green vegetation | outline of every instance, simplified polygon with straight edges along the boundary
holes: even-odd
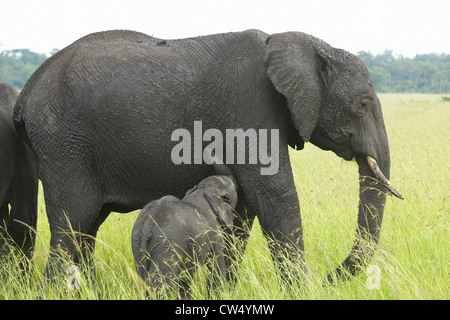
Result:
[[[370,71],[376,91],[380,93],[411,93],[415,92],[420,93],[445,93],[450,92],[450,54],[427,54],[417,55],[413,58],[401,57],[403,56],[396,57],[392,51],[386,51],[383,53],[375,56],[368,52],[358,52],[358,55],[364,62]]]
[[[40,54],[33,52],[28,49],[14,49],[0,52],[0,82],[5,82],[11,84],[19,90],[21,90],[30,76],[48,57],[44,54]]]
[[[382,103],[386,125],[390,140],[392,162],[391,181],[406,196],[404,201],[388,196],[379,247],[371,264],[376,267],[336,286],[323,287],[325,276],[345,258],[352,246],[356,227],[358,194],[357,164],[340,159],[330,152],[324,152],[309,144],[301,152],[291,150],[291,159],[302,212],[308,273],[303,283],[294,285],[290,291],[283,284],[273,263],[259,225],[255,224],[239,273],[239,279],[226,290],[213,298],[234,299],[450,299],[450,236],[449,180],[448,161],[450,157],[450,102],[442,99],[440,95],[400,94],[381,94],[380,98]],[[97,289],[82,282],[83,290],[68,290],[65,280],[48,290],[43,290],[43,274],[48,255],[50,237],[43,198],[41,191],[39,201],[38,237],[31,280],[21,280],[17,273],[17,262],[2,267],[5,279],[0,282],[0,299],[97,299],[99,292],[102,299],[144,299],[143,286],[134,269],[130,238],[133,225],[138,213],[123,214],[113,213],[99,229],[95,258],[98,284]],[[206,297],[206,269],[195,277],[193,299],[202,299]]]
[[[382,93],[446,93],[450,92],[450,54],[429,54],[417,55],[413,58],[408,58],[400,56],[396,57],[392,51],[386,51],[383,53],[375,56],[368,52],[361,51],[357,54],[364,62],[367,66],[372,76],[374,85],[377,92]],[[20,91],[30,76],[37,68],[40,64],[49,57],[44,54],[40,54],[33,52],[28,49],[17,49],[13,50],[0,52],[0,82],[6,82],[12,84]],[[51,54],[55,54],[58,50],[54,49]]]

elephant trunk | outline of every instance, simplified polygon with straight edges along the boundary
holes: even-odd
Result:
[[[328,276],[329,283],[333,283],[336,279],[347,279],[350,275],[354,275],[359,271],[364,268],[373,256],[379,240],[383,215],[386,199],[386,195],[390,193],[402,199],[404,197],[389,183],[390,167],[389,151],[387,147],[383,155],[383,159],[379,160],[380,164],[372,157],[368,156],[357,156],[356,160],[359,166],[360,186],[359,194],[360,198],[358,213],[358,223],[355,242],[349,255],[335,271]]]

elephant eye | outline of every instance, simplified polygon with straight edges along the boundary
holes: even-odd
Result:
[[[354,111],[358,116],[364,116],[367,112],[371,104],[371,98],[364,98],[359,101],[359,108],[357,105]]]
[[[362,100],[361,101],[361,109],[363,110],[367,110],[368,106],[369,106],[369,102],[368,99],[364,99]]]

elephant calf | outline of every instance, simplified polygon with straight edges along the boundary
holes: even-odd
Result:
[[[214,280],[215,286],[226,278],[226,266],[224,252],[224,241],[221,229],[231,229],[233,225],[233,210],[237,203],[237,186],[233,178],[223,175],[215,175],[205,179],[187,192],[182,200],[170,195],[153,201],[146,205],[140,213],[134,225],[132,233],[132,248],[136,269],[139,275],[159,295],[163,285],[179,285],[179,293],[182,298],[190,298],[189,290],[190,282],[195,271],[196,266],[207,263]]]

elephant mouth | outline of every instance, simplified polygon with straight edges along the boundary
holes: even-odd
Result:
[[[342,158],[347,161],[351,161],[356,155],[350,144],[340,143],[332,139],[328,133],[324,130],[317,126],[311,138],[310,142],[316,146],[323,150],[330,150],[334,152],[337,156]]]
[[[340,151],[336,152],[336,155],[342,158],[347,161],[352,161],[355,156],[352,150],[350,149],[342,151]]]
[[[370,168],[374,174],[377,180],[382,184],[389,190],[391,194],[403,200],[404,198],[400,192],[394,187],[392,185],[380,169],[377,162],[374,158],[370,156],[366,156],[366,160]]]
[[[330,150],[334,151],[336,155],[342,158],[347,161],[350,161],[354,158],[364,158],[374,175],[375,176],[371,178],[376,180],[388,189],[391,194],[401,199],[405,199],[402,195],[389,181],[385,176],[379,167],[377,161],[371,156],[356,152],[352,149],[351,145],[341,144],[335,143],[324,130],[321,131],[317,130],[320,134],[312,136],[311,142],[320,148],[324,150]]]

